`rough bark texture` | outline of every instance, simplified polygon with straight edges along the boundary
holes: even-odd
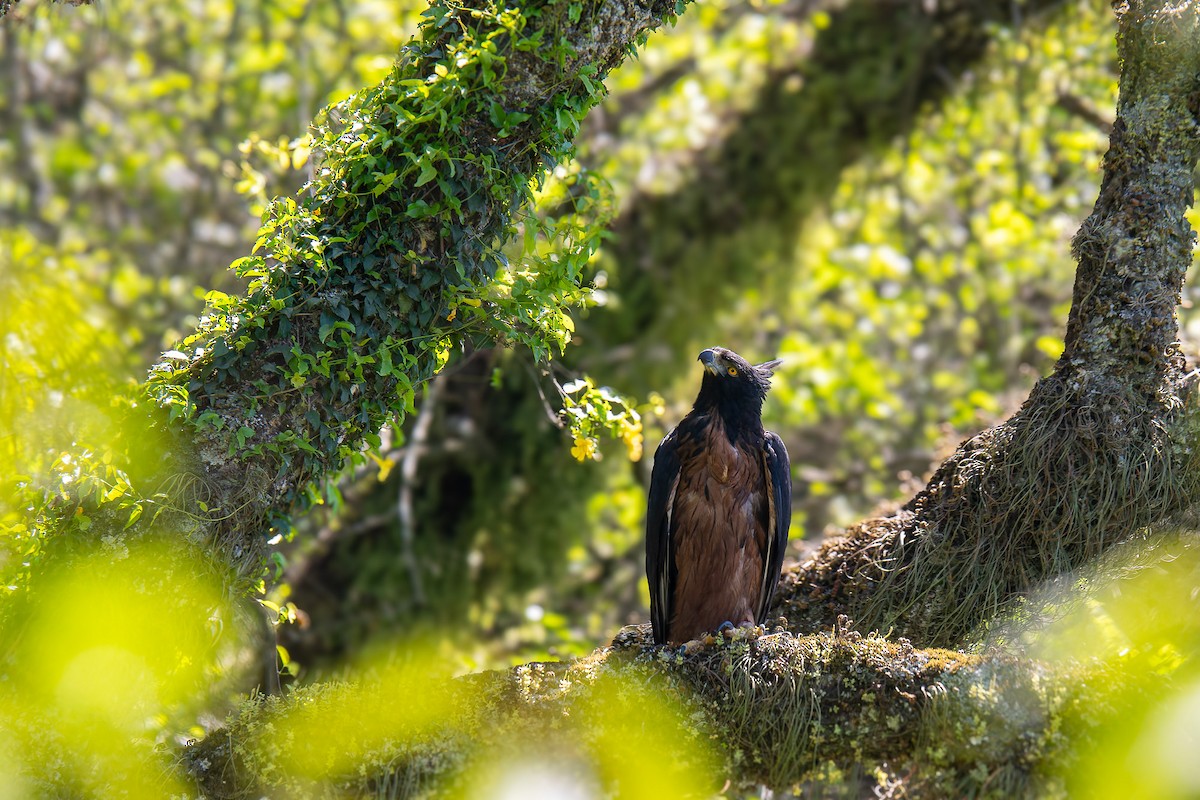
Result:
[[[1184,375],[1174,312],[1191,255],[1193,234],[1184,215],[1193,198],[1193,177],[1200,146],[1196,123],[1200,100],[1200,37],[1195,6],[1161,7],[1149,4],[1144,8],[1119,8],[1119,51],[1123,66],[1118,110],[1097,205],[1073,241],[1079,265],[1064,352],[1053,374],[1039,382],[1019,412],[1008,421],[969,440],[935,473],[928,486],[893,516],[862,523],[787,575],[781,608],[800,630],[825,626],[838,613],[850,614],[865,629],[893,630],[923,644],[947,646],[957,643],[1015,596],[1088,561],[1124,537],[1185,510],[1198,497],[1193,385]]]
[[[647,646],[646,630],[628,629],[611,646],[572,663],[530,663],[509,671],[478,674],[432,689],[445,710],[435,731],[405,731],[402,722],[351,770],[305,779],[285,769],[291,748],[278,737],[300,716],[359,702],[360,687],[333,686],[249,705],[223,731],[192,748],[184,757],[207,797],[223,799],[266,796],[363,797],[474,796],[464,789],[478,772],[503,765],[517,772],[532,759],[587,785],[599,777],[602,790],[620,796],[713,797],[759,797],[759,787],[831,797],[1044,797],[1065,795],[1062,771],[1095,728],[1137,697],[1113,701],[1110,687],[1123,685],[1127,676],[1111,666],[1067,667],[1000,655],[982,657],[945,650],[918,650],[905,640],[893,641],[848,630],[798,637],[782,630],[766,635],[744,630],[690,644],[685,652]]]

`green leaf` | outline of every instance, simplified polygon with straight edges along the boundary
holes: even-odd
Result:
[[[421,171],[415,184],[416,187],[424,186],[433,180],[438,176],[437,170],[432,163],[427,157],[423,157],[419,163]]]
[[[132,507],[130,515],[123,527],[123,529],[128,529],[138,521],[142,515],[143,511],[143,507],[141,504],[137,504]]]
[[[253,437],[255,432],[252,428],[242,425],[236,433],[237,442],[239,447],[244,446],[246,441]]]

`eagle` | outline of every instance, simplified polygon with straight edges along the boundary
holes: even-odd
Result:
[[[681,643],[727,625],[750,626],[760,623],[768,612],[780,573],[791,517],[791,489],[789,457],[779,436],[763,429],[761,411],[778,359],[754,366],[729,349],[715,347],[703,350],[698,357],[704,369],[700,390],[690,413],[662,440],[655,453],[649,490],[646,523],[646,562],[654,643]]]

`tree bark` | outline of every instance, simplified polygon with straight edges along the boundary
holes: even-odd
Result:
[[[369,683],[309,687],[290,697],[269,698],[244,707],[227,728],[188,750],[184,760],[208,799],[304,795],[310,797],[382,796],[396,797],[469,796],[478,774],[506,768],[518,774],[532,762],[588,787],[599,778],[600,791],[635,797],[656,796],[653,786],[675,797],[725,797],[761,797],[760,787],[825,797],[1061,797],[1072,760],[1099,726],[1143,701],[1139,691],[1113,695],[1112,686],[1127,686],[1131,676],[1115,664],[1063,665],[997,654],[976,656],[842,630],[800,637],[781,631],[763,636],[748,630],[689,644],[687,653],[648,646],[644,630],[628,629],[609,647],[570,663],[537,663],[466,677],[422,690],[441,710],[434,730],[412,729],[399,716],[373,741],[352,741],[363,754],[350,769],[322,770],[323,752],[344,745],[283,739],[278,732],[296,730],[299,720],[339,720],[342,709],[370,705],[385,689]],[[303,776],[286,765],[298,757],[308,770]]]
[[[1040,380],[1016,416],[964,443],[937,471],[925,489],[893,516],[862,523],[787,574],[780,607],[798,630],[819,629],[844,612],[866,629],[891,630],[927,645],[952,646],[1017,596],[1050,577],[1070,571],[1143,528],[1184,511],[1198,499],[1194,381],[1184,374],[1184,360],[1178,349],[1175,311],[1195,237],[1184,215],[1194,198],[1193,176],[1200,147],[1200,36],[1195,5],[1169,6],[1151,3],[1119,7],[1120,97],[1098,200],[1072,243],[1078,267],[1064,351],[1052,375]]]

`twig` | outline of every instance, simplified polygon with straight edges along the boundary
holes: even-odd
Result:
[[[1106,135],[1112,133],[1113,125],[1113,120],[1108,118],[1080,96],[1071,93],[1065,89],[1059,88],[1056,93],[1056,105],[1070,114],[1088,122]]]
[[[406,448],[401,464],[401,482],[397,505],[397,514],[401,533],[402,555],[410,580],[414,604],[420,607],[425,605],[426,599],[413,545],[415,534],[413,506],[413,486],[423,446],[428,438],[434,414],[444,382],[436,375],[427,382],[424,400],[412,429],[411,441]]]
[[[524,363],[530,374],[542,404],[544,412],[551,423],[557,428],[562,429],[565,427],[563,421],[551,405],[542,387],[540,378],[533,364],[529,362]],[[561,397],[566,397],[562,387],[551,373],[550,377]]]

